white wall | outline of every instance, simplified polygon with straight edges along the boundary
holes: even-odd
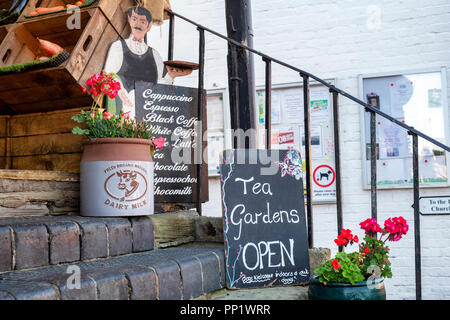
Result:
[[[353,1],[347,0],[313,0],[309,1],[287,0],[253,0],[252,5],[253,12],[254,48],[323,78],[336,78],[338,87],[358,97],[358,75],[376,73],[429,68],[450,67],[450,2],[446,0]],[[363,235],[359,230],[359,222],[370,216],[370,193],[361,188],[362,169],[360,143],[360,107],[345,98],[341,98],[341,136],[343,191],[344,227],[355,230],[362,239]],[[413,211],[411,207],[413,200],[412,190],[380,190],[378,194],[379,212],[379,221],[383,222],[386,218],[401,215],[406,218],[410,226],[410,232],[401,242],[391,244],[391,255],[393,278],[386,280],[388,299],[415,299],[414,262]],[[422,279],[424,299],[450,299],[450,216],[430,216],[421,218],[422,249]],[[171,0],[173,10],[216,31],[226,35],[225,12],[224,0]],[[226,42],[207,33],[206,38],[206,62],[205,85],[207,89],[223,88],[227,87]],[[314,234],[316,247],[330,247],[335,250],[333,240],[336,235],[336,210],[334,205],[314,205]],[[177,19],[175,29],[175,59],[198,61],[198,33],[195,28]],[[218,179],[212,179],[210,190],[211,202],[205,205],[206,215],[221,216]],[[148,44],[159,49],[163,57],[167,57],[167,22],[161,29],[162,39],[158,28],[154,28]],[[300,81],[297,73],[273,65],[273,84]],[[264,85],[264,64],[256,57],[256,85]],[[421,195],[450,195],[450,188],[421,189]],[[179,85],[197,85],[196,74],[184,79],[176,79]]]

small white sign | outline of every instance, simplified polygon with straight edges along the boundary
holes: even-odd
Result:
[[[438,197],[421,197],[419,201],[419,210],[421,214],[450,214],[450,196],[440,196],[442,197],[436,196]]]

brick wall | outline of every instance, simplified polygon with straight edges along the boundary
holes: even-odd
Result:
[[[365,74],[431,68],[450,67],[450,3],[446,0],[371,1],[325,0],[304,1],[292,0],[253,0],[252,4],[253,14],[254,48],[323,78],[336,78],[338,87],[358,97],[358,74]],[[361,188],[362,166],[361,162],[359,106],[341,97],[341,149],[345,151],[342,155],[344,226],[356,230],[360,221],[370,216],[370,193]],[[381,190],[378,194],[380,222],[391,216],[402,215],[409,221],[411,231],[401,242],[393,244],[391,250],[393,278],[386,281],[388,299],[415,299],[414,276],[414,262],[413,213],[411,206],[413,199],[412,190]],[[450,293],[450,232],[450,216],[422,217],[421,222],[422,244],[422,278],[424,299],[450,299]],[[225,5],[223,0],[172,0],[173,10],[225,35]],[[227,47],[224,41],[207,34],[206,39],[206,74],[205,85],[207,89],[223,88],[227,87],[226,51]],[[336,233],[335,205],[316,205],[314,209],[314,227],[315,247],[331,247]],[[175,28],[175,59],[197,61],[198,30],[178,19]],[[162,27],[161,32],[153,30],[148,42],[160,51],[163,57],[167,57],[167,24]],[[216,180],[211,180],[210,202],[205,210],[207,215],[220,215],[219,189]],[[279,67],[273,66],[273,84],[301,81],[296,73]],[[264,66],[260,58],[255,58],[256,85],[264,85]],[[450,195],[450,188],[421,189],[421,195]],[[177,80],[176,84],[195,86],[197,81],[195,72],[191,77]]]

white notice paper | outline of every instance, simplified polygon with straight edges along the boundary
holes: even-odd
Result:
[[[323,147],[322,127],[320,126],[311,126],[311,158],[314,159],[321,159],[323,156]],[[302,157],[305,158],[305,142],[304,138],[305,134],[304,130],[304,126],[299,126],[300,133],[301,139],[301,147],[300,149]]]
[[[284,123],[303,123],[303,96],[301,90],[295,89],[297,90],[293,90],[285,91],[281,101],[283,110],[284,118]]]
[[[271,112],[271,123],[274,124],[279,124],[281,120],[281,101],[280,92],[274,91],[272,91]]]
[[[403,79],[390,83],[390,102],[391,106],[390,115],[395,118],[400,118],[404,119],[405,115],[404,113],[403,106],[407,104],[411,98],[413,93],[413,85],[411,81],[406,78],[401,78]]]
[[[379,125],[377,122],[377,131],[378,139],[380,147],[380,159],[405,158],[409,156],[408,147],[408,136],[405,130],[389,120],[381,119]]]

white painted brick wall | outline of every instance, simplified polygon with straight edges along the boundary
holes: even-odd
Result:
[[[446,67],[450,76],[450,2],[446,0],[403,0],[397,1],[339,0],[252,0],[254,48],[323,78],[336,78],[338,87],[358,97],[358,75],[363,74]],[[341,98],[341,141],[342,157],[344,226],[353,230],[362,238],[363,234],[358,230],[359,222],[370,216],[370,193],[361,189],[361,163],[359,106],[345,98]],[[392,266],[394,277],[386,281],[388,299],[415,299],[414,274],[414,250],[412,198],[412,190],[381,190],[378,195],[379,203],[379,219],[382,223],[388,217],[402,215],[409,221],[410,232],[403,240],[391,246]],[[450,299],[450,216],[422,217],[421,222],[422,244],[422,279],[424,299]],[[171,0],[173,10],[218,32],[226,34],[224,0]],[[205,86],[209,89],[228,87],[226,63],[227,47],[225,42],[206,33],[206,73]],[[336,222],[335,205],[314,206],[314,227],[315,247],[333,247],[336,234]],[[198,32],[195,28],[177,19],[175,27],[175,59],[198,61]],[[220,216],[220,189],[216,178],[211,183],[210,203],[205,205],[206,214]],[[273,84],[301,81],[296,73],[284,68],[273,66]],[[150,45],[159,49],[163,57],[167,56],[167,39],[161,38],[159,29],[155,27],[149,41]],[[255,58],[256,85],[264,85],[264,66],[259,58]],[[450,194],[450,188],[421,189],[421,195],[437,195]],[[370,14],[379,9],[381,13],[380,25],[370,29]],[[179,85],[197,85],[197,79],[195,74],[184,79],[176,79]],[[166,23],[160,32],[166,37],[168,28]]]

